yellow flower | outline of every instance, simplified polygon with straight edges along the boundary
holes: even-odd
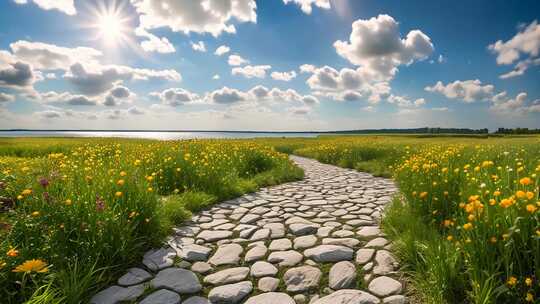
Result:
[[[124,171],[121,171],[120,174],[120,176],[124,177],[125,176],[128,174]]]
[[[530,287],[531,285],[532,287],[532,279],[528,277],[525,279],[525,284]]]
[[[120,186],[123,186],[125,183],[124,179],[119,179],[121,180],[118,180],[116,184]]]
[[[116,198],[117,197],[120,197],[124,194],[120,191],[119,191],[115,193]]]
[[[519,180],[519,182],[520,184],[526,186],[532,184],[532,180],[528,177],[524,177]]]
[[[527,193],[526,191],[526,196],[528,200],[530,200],[534,198],[534,193],[529,191]]]
[[[492,243],[496,243],[497,242],[497,238],[494,236],[490,238],[490,242]]]
[[[530,213],[534,213],[538,208],[535,205],[531,204],[529,204],[526,206],[526,210]]]
[[[41,273],[45,273],[49,270],[47,265],[48,264],[43,261],[38,259],[31,259],[33,260],[28,260],[23,263],[15,268],[13,271],[18,273],[21,272],[29,273],[34,272]]]
[[[533,294],[532,294],[528,292],[529,293],[527,293],[525,298],[527,302],[533,302],[534,300],[534,298]]]
[[[428,193],[429,192],[424,192],[426,191],[422,192],[421,192],[419,196],[422,200],[424,198],[427,197]]]
[[[497,191],[494,192],[494,196],[496,197],[501,195],[501,192],[497,190]]]
[[[40,212],[39,211],[35,211],[30,214],[34,217],[38,217],[40,214]]]
[[[11,248],[11,249],[7,251],[6,255],[10,257],[17,257],[19,253],[19,251],[13,248]]]
[[[452,241],[453,240],[453,236],[452,235],[448,235],[447,238],[448,241]]]
[[[72,204],[72,200],[70,199],[66,199],[65,204],[65,205],[70,206]]]
[[[153,188],[152,187],[148,187],[147,191],[149,192],[153,192]]]
[[[149,183],[150,182],[155,178],[152,176],[147,176],[146,179]]]
[[[517,278],[513,276],[509,277],[507,281],[507,285],[511,286],[511,287],[516,285],[517,283]]]
[[[463,229],[468,230],[472,229],[473,227],[474,226],[470,223],[467,223],[463,225]]]
[[[520,190],[516,192],[516,196],[521,199],[525,198],[526,197],[526,193],[523,191]]]
[[[32,190],[30,189],[27,189],[23,190],[21,194],[24,196],[27,196],[32,194]]]

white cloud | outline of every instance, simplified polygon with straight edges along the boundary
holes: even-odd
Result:
[[[142,41],[140,44],[143,50],[147,52],[168,53],[172,53],[176,51],[174,47],[166,37],[158,37],[139,27],[140,28],[136,28],[135,33],[137,36],[147,38],[147,40]]]
[[[5,87],[9,88],[26,90],[31,89],[34,82],[38,80],[30,65],[24,62],[16,61],[18,62],[9,63],[6,65],[0,62],[0,87]]]
[[[11,102],[15,100],[15,96],[13,95],[1,92],[0,93],[0,105],[2,105],[4,103]]]
[[[304,64],[299,67],[301,73],[313,73],[316,69],[317,68],[313,65],[309,64]]]
[[[238,55],[234,54],[236,55],[230,55],[228,58],[228,64],[231,66],[238,66],[249,63],[249,60],[247,60]]]
[[[433,51],[434,47],[429,37],[419,30],[413,30],[409,32],[405,38],[401,38],[399,30],[399,24],[391,16],[385,15],[380,15],[367,20],[358,19],[352,25],[352,32],[348,41],[335,41],[334,46],[338,54],[348,60],[353,64],[360,66],[364,71],[364,73],[375,79],[388,81],[394,77],[397,72],[397,67],[404,64],[408,65],[417,60],[422,60],[428,57]]]
[[[231,70],[232,75],[239,75],[243,76],[247,78],[265,78],[266,76],[266,70],[272,69],[270,65],[259,65],[255,66],[247,65],[248,66],[240,67],[236,67]]]
[[[540,55],[540,25],[535,19],[532,23],[525,27],[513,37],[509,40],[505,42],[499,40],[488,46],[488,49],[498,56],[496,58],[497,65],[510,65],[517,61],[517,62],[513,70],[500,76],[501,79],[505,79],[522,75],[531,66],[540,64],[540,58],[537,57]]]
[[[294,114],[297,115],[306,115],[310,113],[312,109],[310,107],[304,106],[299,106],[297,107],[293,107],[289,108],[289,111]]]
[[[93,98],[84,95],[76,94],[72,94],[68,92],[58,93],[54,91],[48,91],[50,92],[40,93],[32,98],[38,100],[39,102],[51,104],[62,104],[74,106],[94,106],[98,104],[97,99]]]
[[[229,47],[225,45],[221,45],[215,50],[214,54],[218,56],[221,56],[229,52],[230,50],[230,48]]]
[[[305,71],[311,71],[312,75],[308,78],[306,82],[310,88],[318,94],[340,101],[349,101],[358,100],[365,98],[372,103],[376,103],[390,94],[390,88],[388,83],[383,81],[379,82],[374,81],[370,76],[365,74],[365,70],[360,67],[355,70],[354,69],[344,68],[339,71],[331,67],[327,66],[317,68],[310,66]]]
[[[249,96],[244,92],[240,91],[236,89],[232,89],[227,87],[222,88],[209,93],[209,100],[214,103],[219,104],[231,104],[246,100]]]
[[[237,22],[256,22],[257,17],[255,0],[230,0],[192,1],[186,0],[182,1],[174,0],[130,0],[139,14],[140,29],[149,30],[166,27],[175,32],[180,32],[187,33],[194,32],[203,34],[208,33],[217,36],[224,32],[231,33],[235,33],[236,29],[232,22],[233,20]]]
[[[467,80],[463,81],[457,80],[451,83],[444,85],[440,80],[434,85],[425,87],[426,91],[434,93],[439,93],[451,99],[458,99],[463,101],[467,103],[471,103],[477,101],[485,101],[489,100],[493,97],[494,93],[494,86],[490,84],[483,85],[480,80],[476,79],[477,80]]]
[[[296,77],[297,75],[295,71],[283,72],[279,72],[275,71],[271,73],[271,78],[275,80],[286,81],[286,82],[290,81]]]
[[[193,50],[200,52],[206,52],[206,47],[203,41],[196,42],[198,43],[191,42],[191,46]]]
[[[62,12],[69,15],[74,15],[77,13],[76,9],[74,5],[74,0],[32,0],[36,5],[42,9],[46,10],[50,10],[54,9]],[[18,4],[26,4],[31,0],[12,0]]]
[[[58,46],[51,44],[39,42],[32,42],[21,40],[19,41],[9,44],[14,56],[21,60],[28,62],[36,69],[51,70],[67,70],[72,65],[80,62],[88,65],[93,64],[93,65],[98,64],[99,60],[103,53],[93,48],[83,47],[68,48]]]
[[[216,80],[220,79],[220,75],[219,74],[215,74],[212,78],[212,79]]]
[[[182,88],[170,88],[160,92],[153,92],[149,95],[159,98],[162,104],[175,107],[178,106],[190,103],[193,103],[201,100],[199,95],[191,92]]]
[[[289,3],[294,3],[299,6],[300,6],[301,10],[306,14],[311,14],[312,10],[312,6],[314,5],[317,7],[324,9],[331,9],[331,7],[330,0],[283,0],[284,4],[286,5]]]
[[[425,104],[426,102],[424,98],[420,98],[415,100],[412,100],[406,96],[399,96],[391,94],[387,99],[389,103],[397,105],[399,107],[404,108],[419,107]]]

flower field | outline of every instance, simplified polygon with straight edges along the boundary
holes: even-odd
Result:
[[[271,147],[257,141],[223,140],[156,141],[144,140],[97,139],[1,139],[0,145],[0,297],[8,303],[74,303],[83,302],[101,286],[114,278],[116,272],[139,260],[144,250],[161,242],[175,224],[190,217],[190,212],[202,209],[216,201],[234,197],[255,190],[261,186],[297,179],[302,176],[302,172],[288,160],[286,155],[277,152]]]
[[[402,194],[387,211],[383,224],[388,235],[394,240],[395,248],[409,274],[414,295],[420,303],[538,303],[540,295],[540,137],[470,138],[441,137],[423,138],[408,136],[365,136],[360,137],[331,137],[314,140],[307,139],[294,142],[277,142],[275,146],[284,151],[290,146],[294,153],[337,165],[373,172],[380,175],[393,176],[400,188]]]

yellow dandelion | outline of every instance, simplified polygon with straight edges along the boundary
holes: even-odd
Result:
[[[41,260],[37,259],[31,259],[33,260],[28,260],[17,266],[13,271],[18,273],[22,272],[27,273],[35,272],[40,273],[45,273],[49,271],[47,263]]]
[[[120,191],[117,191],[115,194],[116,197],[120,197],[124,194]]]

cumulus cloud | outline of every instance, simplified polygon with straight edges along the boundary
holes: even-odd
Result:
[[[256,22],[256,4],[255,0],[184,1],[172,0],[130,0],[139,14],[139,27],[145,30],[150,30],[158,28],[168,28],[173,31],[187,33],[194,32],[203,34],[208,33],[217,36],[224,32],[231,33],[235,33],[236,29],[232,22],[233,20],[237,22]]]
[[[266,71],[272,68],[271,67],[270,65],[259,65],[255,66],[247,65],[248,66],[240,67],[236,67],[231,70],[232,75],[239,75],[243,76],[247,78],[265,78],[266,76]]]
[[[318,94],[338,100],[343,101],[348,101],[359,100],[366,97],[370,102],[375,103],[388,96],[391,88],[387,82],[377,82],[366,73],[364,69],[360,67],[356,69],[343,68],[339,71],[331,67],[327,66],[317,68],[309,66],[309,70],[312,75],[308,78],[306,82],[310,88]]]
[[[311,14],[312,10],[312,7],[315,6],[324,9],[331,9],[331,7],[330,0],[283,0],[284,4],[286,5],[289,3],[293,3],[299,6],[300,6],[301,10],[306,14]]]
[[[496,61],[498,65],[509,65],[517,62],[512,71],[502,74],[500,78],[504,79],[523,75],[526,70],[531,66],[540,64],[540,60],[538,57],[540,54],[540,24],[535,20],[525,27],[508,41],[499,40],[488,46],[488,49],[492,51],[497,56]]]
[[[221,56],[229,52],[230,50],[230,48],[229,47],[225,45],[221,45],[215,50],[214,54],[218,56]]]
[[[228,64],[231,66],[238,66],[249,63],[249,60],[247,60],[238,55],[234,54],[236,55],[230,55],[228,58]]]
[[[44,111],[36,112],[36,116],[37,115],[45,119],[50,119],[59,118],[64,114],[58,111],[50,110],[46,110]]]
[[[29,64],[23,62],[17,61],[18,62],[8,64],[8,67],[0,68],[0,87],[6,87],[18,89],[23,89],[31,87],[31,86],[35,80],[35,76],[31,67]]]
[[[463,101],[467,103],[471,103],[477,101],[485,101],[489,100],[493,97],[494,93],[494,86],[490,84],[483,85],[480,80],[476,79],[477,80],[464,80],[466,81],[457,80],[451,83],[444,85],[440,80],[434,85],[425,87],[425,90],[429,92],[442,94],[443,95],[450,99],[458,99]]]
[[[131,102],[131,98],[135,96],[135,94],[130,91],[127,87],[121,85],[117,85],[109,91],[107,95],[105,97],[103,104],[106,106],[116,106],[125,103],[127,103]]]
[[[212,78],[212,79],[216,80],[220,79],[220,75],[219,74],[215,74]]]
[[[198,94],[196,94],[182,88],[170,88],[160,92],[154,92],[150,93],[151,96],[156,97],[160,100],[162,104],[175,107],[189,103],[192,103],[200,100],[201,99]]]
[[[247,99],[247,94],[243,92],[236,89],[232,89],[227,87],[222,88],[214,91],[209,94],[210,99],[213,103],[220,104],[230,104],[245,100]]]
[[[317,68],[313,65],[309,64],[304,64],[299,67],[301,73],[313,73],[316,69]]]
[[[127,111],[128,113],[134,115],[141,115],[145,114],[145,111],[135,106],[128,108]]]
[[[200,52],[206,52],[206,47],[203,41],[196,42],[198,43],[191,42],[191,46],[193,50]]]
[[[43,103],[58,104],[62,104],[74,106],[94,106],[99,103],[94,99],[84,95],[72,94],[68,92],[58,93],[54,91],[48,91],[50,92],[40,93],[32,98],[37,100]]]
[[[415,100],[412,100],[406,96],[400,96],[391,94],[387,99],[389,103],[397,105],[399,107],[404,108],[419,107],[425,104],[426,102],[424,98],[420,98]]]
[[[272,79],[276,80],[285,81],[287,82],[290,81],[296,77],[297,75],[295,71],[283,72],[279,72],[275,71],[271,73],[271,75]]]
[[[353,64],[361,66],[365,73],[379,80],[389,80],[394,77],[400,65],[408,65],[417,60],[422,60],[430,56],[434,49],[433,45],[430,38],[420,30],[413,30],[408,33],[405,38],[401,38],[398,22],[388,15],[380,15],[367,20],[360,19],[355,21],[352,25],[352,32],[348,41],[335,41],[334,46],[338,54],[346,59]]]
[[[52,70],[67,70],[72,65],[76,63],[84,63],[88,65],[93,64],[98,64],[99,58],[103,54],[99,51],[93,48],[83,47],[67,48],[45,43],[20,40],[10,44],[10,47],[14,56],[20,60],[30,63],[35,69]]]
[[[47,10],[58,10],[68,15],[75,15],[77,12],[74,4],[74,0],[31,0],[35,4],[42,9]],[[27,4],[30,0],[12,0],[18,4]]]
[[[293,107],[289,108],[289,110],[292,114],[299,115],[306,115],[310,113],[311,112],[311,108],[306,106],[300,106],[298,107]]]
[[[1,92],[0,93],[0,105],[2,105],[4,103],[11,102],[15,100],[15,96],[13,95]]]
[[[140,28],[136,28],[135,33],[137,36],[147,38],[144,40],[140,43],[142,49],[147,52],[168,53],[172,53],[176,51],[174,47],[166,37],[158,37],[139,27]]]

